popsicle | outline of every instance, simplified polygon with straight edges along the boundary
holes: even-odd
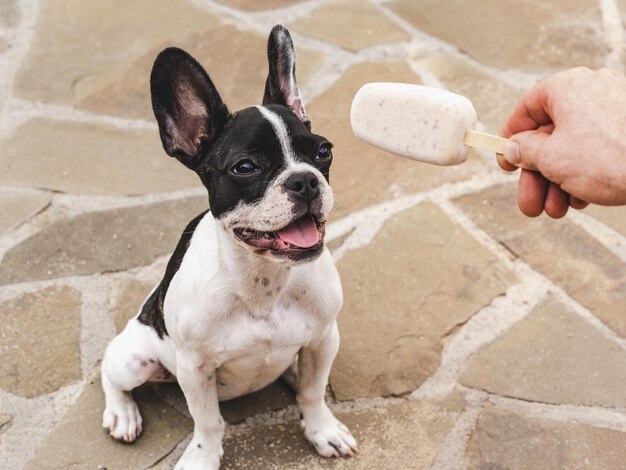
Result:
[[[502,154],[506,139],[496,136],[476,131],[477,115],[471,101],[463,96],[443,90],[419,85],[396,83],[369,83],[360,88],[353,100],[351,110],[351,123],[354,134],[363,141],[393,153],[424,162],[439,165],[454,165],[462,163],[468,159],[470,147],[475,147]]]

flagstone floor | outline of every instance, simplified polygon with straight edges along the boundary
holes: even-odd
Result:
[[[525,218],[517,211],[515,177],[499,171],[491,154],[475,153],[463,166],[437,168],[388,155],[356,140],[348,123],[350,100],[361,84],[375,80],[421,83],[461,93],[473,100],[483,129],[497,132],[519,95],[546,74],[577,65],[623,68],[626,0],[472,0],[319,0],[106,0],[2,0],[0,10],[0,469],[62,469],[170,468],[187,445],[192,427],[182,394],[175,385],[147,385],[135,393],[145,416],[145,432],[134,445],[116,444],[100,427],[103,400],[97,372],[105,344],[122,328],[159,277],[185,223],[207,207],[206,195],[194,175],[163,153],[150,107],[147,82],[152,61],[163,47],[174,45],[188,49],[206,68],[232,110],[260,102],[266,72],[266,37],[274,23],[290,28],[297,48],[297,72],[313,127],[336,144],[331,178],[337,203],[326,235],[345,287],[345,304],[338,320],[343,342],[330,377],[329,399],[335,412],[350,425],[362,449],[356,458],[328,461],[317,456],[299,431],[293,393],[280,382],[257,394],[222,404],[227,423],[224,469],[583,469],[622,469],[626,460],[626,208],[591,207],[560,220]]]

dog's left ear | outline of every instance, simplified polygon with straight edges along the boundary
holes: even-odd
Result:
[[[166,154],[176,158],[192,170],[196,169],[204,149],[215,140],[227,122],[230,115],[217,90],[206,72],[196,60],[183,50],[176,48],[167,48],[158,55],[153,66],[150,81],[153,110],[159,126],[160,135]]]
[[[281,25],[276,25],[271,31],[268,42],[269,75],[266,81],[263,105],[276,104],[289,107],[310,131],[311,125],[310,120],[305,112],[295,74],[295,52],[292,40],[288,30]]]

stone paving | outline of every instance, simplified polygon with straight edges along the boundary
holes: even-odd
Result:
[[[626,460],[626,208],[591,207],[560,220],[523,218],[515,206],[515,177],[499,171],[491,154],[476,152],[461,167],[439,168],[393,157],[357,141],[349,129],[349,107],[353,94],[366,81],[418,82],[465,94],[474,102],[483,129],[497,132],[518,96],[545,74],[576,65],[622,67],[626,62],[624,40],[625,0],[472,0],[347,0],[167,0],[87,2],[79,0],[1,0],[0,11],[0,469],[171,468],[187,444],[192,426],[181,392],[175,384],[147,385],[135,392],[145,417],[145,434],[133,445],[114,443],[100,427],[103,400],[97,369],[105,345],[124,325],[159,277],[185,223],[207,206],[196,177],[163,153],[150,107],[147,79],[154,56],[167,45],[187,48],[206,67],[232,110],[260,102],[266,72],[266,36],[274,23],[288,25],[297,47],[299,80],[314,128],[336,144],[332,176],[337,206],[326,234],[344,284],[345,304],[339,320],[343,343],[330,377],[330,406],[350,425],[362,448],[357,458],[327,461],[317,456],[301,434],[292,391],[281,381],[256,394],[221,404],[227,422],[225,469],[537,469],[622,469]]]

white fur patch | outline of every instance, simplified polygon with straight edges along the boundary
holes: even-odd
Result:
[[[277,114],[262,106],[256,106],[263,116],[266,119],[270,122],[279,141],[283,153],[288,164],[294,164],[296,159],[291,140],[288,133],[287,128],[283,120]]]

